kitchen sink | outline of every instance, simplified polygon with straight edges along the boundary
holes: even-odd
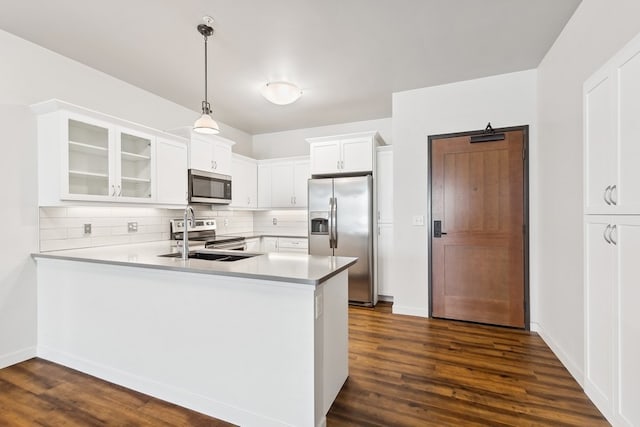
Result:
[[[231,262],[245,259],[250,258],[256,256],[255,254],[246,254],[224,253],[218,252],[196,251],[189,251],[189,259],[193,258],[213,261],[226,262]],[[158,256],[163,257],[167,257],[178,258],[182,256],[182,254],[178,252],[173,253],[160,255]]]

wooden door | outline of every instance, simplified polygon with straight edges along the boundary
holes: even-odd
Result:
[[[525,221],[524,174],[525,130],[520,128],[504,132],[504,140],[470,143],[471,135],[436,138],[430,138],[431,158],[431,200],[432,204],[431,245],[432,274],[431,279],[432,316],[515,327],[525,327]],[[440,221],[442,235],[437,238],[436,221]]]

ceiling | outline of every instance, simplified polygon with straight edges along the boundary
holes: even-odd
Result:
[[[580,2],[576,0],[235,0],[113,0],[100,2],[83,0],[0,0],[0,28],[198,112],[204,95],[204,42],[196,27],[205,15],[213,16],[215,33],[209,40],[209,95],[215,119],[252,134],[390,117],[392,93],[412,89],[534,68],[538,65]],[[302,98],[290,106],[275,106],[261,97],[259,89],[265,82],[285,79],[297,83],[304,91]]]

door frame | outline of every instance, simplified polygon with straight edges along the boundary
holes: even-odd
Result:
[[[530,250],[529,246],[530,242],[529,237],[530,230],[529,221],[529,125],[496,128],[494,132],[501,133],[515,131],[523,131],[523,212],[524,216],[523,220],[524,228],[523,242],[524,290],[524,300],[525,330],[530,330],[530,293],[529,254]],[[428,136],[428,188],[427,206],[428,220],[427,232],[428,248],[428,266],[429,270],[428,279],[428,293],[429,297],[428,308],[428,314],[431,319],[433,316],[433,296],[432,292],[433,272],[433,257],[432,246],[433,232],[432,193],[432,144],[434,140],[466,136],[476,136],[484,134],[485,130],[481,130],[433,135]]]

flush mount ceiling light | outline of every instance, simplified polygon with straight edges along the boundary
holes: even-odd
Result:
[[[260,93],[269,101],[278,105],[287,105],[292,103],[299,99],[302,94],[302,91],[299,87],[292,83],[284,81],[278,81],[274,82],[270,82],[263,86]]]
[[[204,23],[197,26],[197,30],[204,38],[204,72],[205,90],[204,101],[202,101],[202,116],[194,123],[193,130],[196,132],[206,134],[219,134],[219,127],[216,121],[211,116],[212,111],[207,96],[207,64],[208,60],[207,53],[207,38],[213,35],[214,31],[211,25],[213,23],[213,19],[206,15],[203,19]]]

